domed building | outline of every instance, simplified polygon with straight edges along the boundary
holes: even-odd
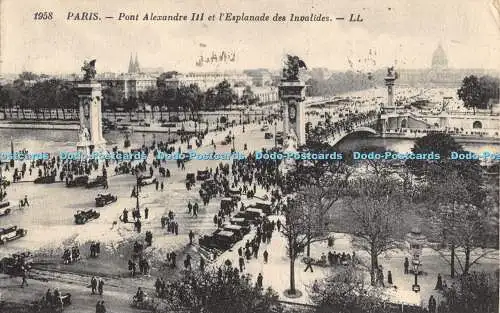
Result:
[[[446,54],[441,44],[439,44],[437,48],[434,52],[432,56],[432,61],[431,68],[434,69],[444,69],[448,67],[448,62]]]

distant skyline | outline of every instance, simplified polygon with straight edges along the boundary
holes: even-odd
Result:
[[[42,73],[79,73],[84,60],[97,59],[97,72],[127,72],[131,53],[138,53],[141,68],[162,67],[165,71],[176,70],[180,72],[238,70],[257,68],[280,69],[286,53],[299,55],[310,68],[323,67],[333,70],[358,70],[367,71],[394,65],[399,68],[429,68],[434,51],[440,43],[446,52],[450,68],[475,68],[500,69],[500,32],[490,8],[490,0],[383,0],[341,0],[307,1],[291,0],[215,1],[193,0],[140,1],[122,0],[95,1],[81,0],[77,1],[45,0],[42,5],[36,0],[1,0],[0,5],[0,73],[19,73],[23,71]],[[283,23],[263,22],[210,22],[120,21],[104,18],[108,16],[118,17],[119,13],[140,14],[174,15],[178,12],[190,16],[192,12],[205,12],[205,19],[208,15],[231,12],[235,14],[260,15],[265,12],[272,18],[277,11],[288,18],[290,14],[301,15],[320,14],[348,18],[351,13],[359,13],[365,21],[361,23],[350,23],[346,21],[318,22],[287,22]],[[205,57],[223,51],[233,52],[237,55],[234,63],[197,67],[196,63],[201,55]],[[67,12],[97,12],[102,21],[66,21]],[[50,21],[33,20],[33,13],[46,10],[54,12],[55,18]]]

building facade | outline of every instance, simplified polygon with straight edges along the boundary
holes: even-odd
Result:
[[[192,84],[197,84],[201,91],[206,91],[207,89],[216,87],[220,83],[225,80],[233,87],[238,86],[252,86],[252,80],[249,76],[242,73],[230,72],[202,72],[198,73],[192,72],[191,73],[181,74],[175,76],[169,79],[165,79],[165,82],[168,87],[177,88],[181,86],[188,86]]]

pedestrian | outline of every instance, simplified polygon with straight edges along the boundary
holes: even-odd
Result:
[[[158,296],[160,296],[161,290],[161,283],[160,278],[157,278],[156,282],[155,283],[155,287],[157,295]]]
[[[145,209],[145,219],[148,219],[149,212],[149,208],[147,206]]]
[[[428,309],[429,313],[436,313],[436,309],[437,303],[434,297],[433,296],[432,294],[429,299],[428,305]]]
[[[194,234],[192,230],[190,230],[189,235],[189,241],[190,241],[189,245],[192,245],[193,240],[195,235]]]
[[[437,280],[435,288],[435,290],[443,290],[443,286],[441,274],[439,273],[438,272]]]
[[[404,274],[408,274],[409,272],[408,267],[409,269],[409,262],[408,257],[405,257],[404,266]]]
[[[97,284],[98,284],[97,280],[95,276],[92,276],[91,281],[91,292],[93,296],[96,292]]]
[[[264,263],[268,263],[268,253],[266,249],[263,254],[264,259]]]
[[[307,256],[305,260],[306,264],[306,267],[304,271],[305,272],[307,272],[308,269],[312,270],[310,271],[313,272],[312,263],[312,259],[308,257]]]
[[[260,272],[257,278],[257,282],[256,285],[258,289],[262,289],[263,283],[263,277],[261,273]]]
[[[205,261],[203,257],[200,257],[200,271],[203,272],[205,268]]]
[[[101,279],[100,278],[98,285],[98,290],[100,296],[101,294],[101,297],[103,293],[104,281]]]
[[[388,276],[388,284],[392,285],[393,284],[392,275],[391,271],[388,271],[387,278]]]
[[[188,214],[191,214],[192,208],[193,208],[191,203],[192,202],[188,201]]]
[[[21,288],[24,288],[24,285],[28,286],[27,279],[27,270],[23,265],[22,268],[22,281]]]
[[[97,301],[96,306],[96,313],[102,313],[101,302],[99,301]]]
[[[239,257],[239,266],[240,272],[244,272],[243,271],[245,267],[244,263],[245,265],[244,259],[243,257]]]
[[[164,188],[164,183],[162,180],[160,187],[162,192],[163,192]]]
[[[155,183],[156,191],[158,191],[159,187],[159,183],[157,180]]]

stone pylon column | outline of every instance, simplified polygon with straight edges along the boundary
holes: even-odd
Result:
[[[102,115],[101,104],[102,96],[100,83],[93,81],[78,84],[77,90],[80,106],[80,110],[79,114],[81,127],[87,131],[90,138],[82,138],[85,136],[81,136],[80,141],[78,144],[78,148],[82,150],[87,150],[91,145],[94,151],[104,151],[106,142],[103,136],[102,127]],[[88,117],[85,116],[85,110],[88,110]]]

